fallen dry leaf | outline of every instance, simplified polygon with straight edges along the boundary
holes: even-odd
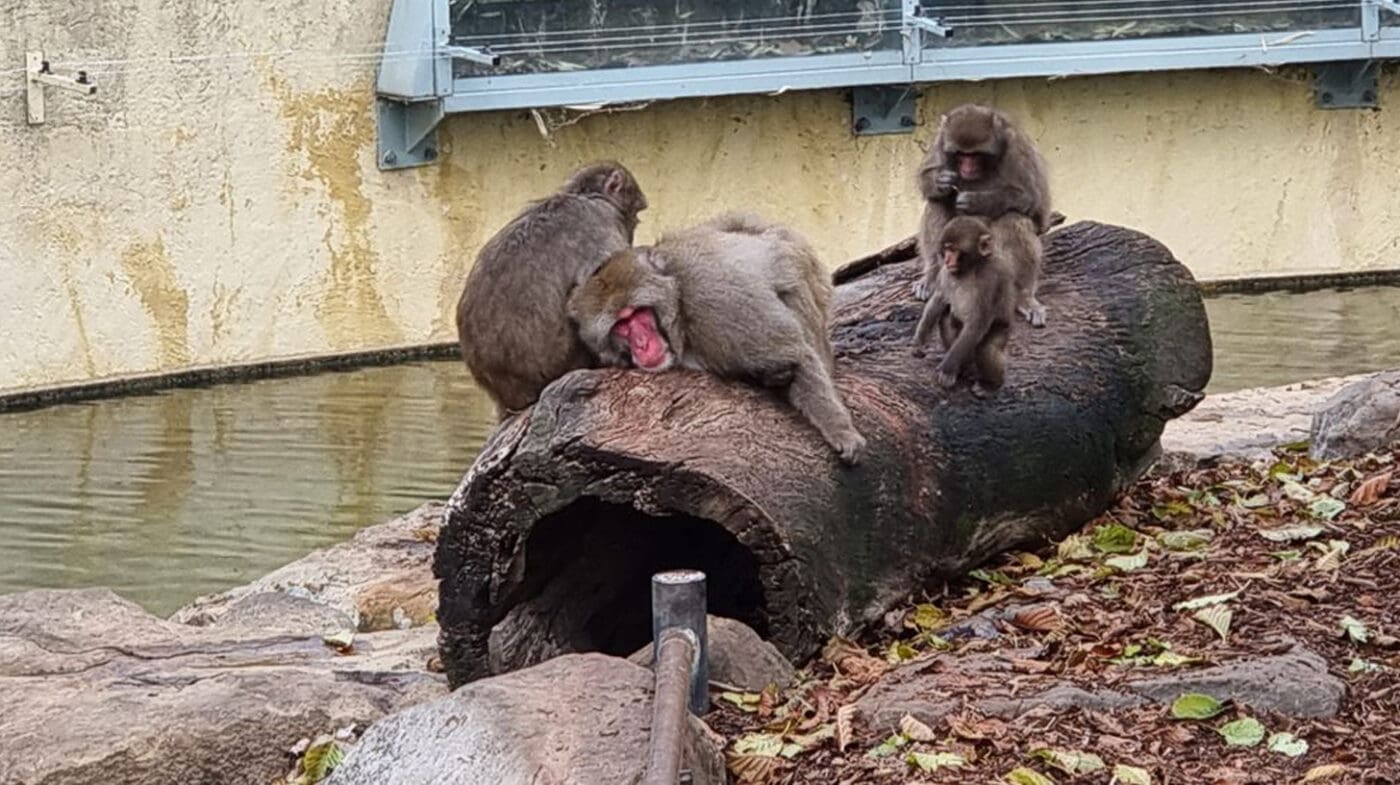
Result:
[[[1361,482],[1349,496],[1349,503],[1360,506],[1368,506],[1376,503],[1387,488],[1393,476],[1393,469],[1371,477]]]
[[[857,708],[852,703],[840,707],[836,712],[835,735],[838,751],[844,752],[851,742],[853,737],[853,723]]]
[[[1048,605],[1038,605],[1022,609],[1013,614],[1010,619],[1011,623],[1023,629],[1034,632],[1051,632],[1064,627],[1064,621],[1055,607]]]
[[[790,766],[784,759],[775,756],[730,753],[727,757],[728,768],[735,776],[739,783],[746,785],[769,785]]]
[[[1348,769],[1345,765],[1339,764],[1325,764],[1308,769],[1301,782],[1313,782],[1325,780],[1340,776],[1347,773]]]

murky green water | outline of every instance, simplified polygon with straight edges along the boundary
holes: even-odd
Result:
[[[178,391],[0,415],[0,593],[36,587],[108,586],[162,615],[198,596],[246,582],[318,548],[348,539],[354,532],[452,492],[493,425],[492,407],[458,362],[435,362]]]
[[[1213,297],[1206,301],[1215,352],[1214,372],[1208,392],[1216,393],[1258,386],[1274,386],[1304,380],[1400,367],[1400,286],[1379,286],[1348,290],[1330,289],[1304,293],[1281,292]]]
[[[492,427],[492,408],[457,361],[443,361],[223,386],[0,415],[0,593],[36,587],[109,586],[160,614],[169,612],[196,596],[246,582],[318,548],[348,539],[356,530],[451,493]],[[1400,286],[1357,290],[1214,297],[1207,302],[1217,352],[1212,392],[1400,366]]]

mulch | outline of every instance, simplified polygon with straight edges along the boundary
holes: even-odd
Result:
[[[732,782],[767,783],[1130,783],[1145,773],[1155,785],[1241,785],[1245,783],[1400,783],[1400,451],[1327,464],[1281,448],[1274,461],[1224,465],[1142,480],[1077,535],[1032,552],[1014,553],[887,616],[884,625],[854,641],[834,640],[788,691],[724,695],[705,720],[727,739]],[[973,706],[987,686],[981,679],[947,680],[947,698],[963,707],[935,723],[871,728],[852,705],[897,669],[980,654],[1002,654],[1012,665],[1002,686],[1014,692],[1019,679],[1044,681],[1047,674],[1077,685],[1100,686],[1277,654],[1297,644],[1319,655],[1347,689],[1339,714],[1322,720],[1285,716],[1231,703],[1209,719],[1177,719],[1166,705],[1113,711],[1035,709],[1011,719],[982,716]],[[1251,746],[1231,746],[1219,728],[1249,717],[1267,729],[1265,739]],[[993,618],[995,638],[952,634],[974,617]],[[997,616],[996,609],[1035,602],[1030,615]]]

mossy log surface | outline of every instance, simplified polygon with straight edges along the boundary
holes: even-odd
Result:
[[[885,257],[837,287],[833,324],[838,387],[871,446],[860,467],[843,468],[812,429],[774,393],[692,372],[653,374],[612,370],[574,372],[550,386],[534,409],[507,421],[495,432],[450,502],[434,565],[441,582],[439,647],[453,685],[579,649],[626,655],[650,640],[648,577],[657,570],[685,566],[708,572],[710,612],[744,621],[800,662],[829,637],[874,621],[911,591],[968,569],[997,552],[1058,538],[1097,515],[1151,464],[1165,422],[1193,408],[1211,376],[1212,349],[1206,315],[1196,282],[1164,246],[1137,231],[1081,222],[1049,234],[1040,298],[1050,310],[1047,328],[1013,327],[1007,385],[982,400],[964,386],[947,392],[933,381],[941,348],[913,357],[909,340],[922,308],[909,294],[918,263]]]

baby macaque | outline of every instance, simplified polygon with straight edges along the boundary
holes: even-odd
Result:
[[[947,351],[937,369],[937,382],[944,387],[953,387],[963,375],[972,378],[974,393],[980,396],[1000,387],[1004,382],[1006,363],[1006,344],[1017,301],[1015,260],[1008,258],[1008,243],[1027,233],[1035,241],[1035,227],[1031,220],[1018,214],[1008,214],[992,223],[973,216],[957,216],[947,223],[938,241],[943,272],[938,289],[927,303],[914,333],[915,354],[921,356],[935,326]]]
[[[573,292],[567,309],[584,343],[606,364],[658,372],[679,366],[785,391],[789,402],[815,427],[846,465],[858,463],[866,445],[832,381],[833,357],[826,326],[833,289],[812,247],[797,232],[748,214],[725,214],[691,229],[667,235],[653,246],[619,251]]]

